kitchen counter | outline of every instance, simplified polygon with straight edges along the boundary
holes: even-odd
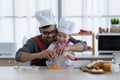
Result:
[[[15,57],[15,55],[0,55],[0,60],[3,59],[14,59]]]
[[[81,60],[91,60],[89,61],[98,60],[112,60],[113,59],[113,55],[94,55],[96,56],[88,55],[77,55],[78,59]]]
[[[90,55],[80,55],[82,54],[78,55],[77,53],[76,57],[80,60],[99,60],[97,59],[109,60],[113,59],[113,55],[94,55],[96,56]],[[15,55],[0,55],[0,59],[14,59],[15,57]]]
[[[83,55],[77,55],[78,61],[76,61],[73,63],[75,67],[78,67],[86,65],[90,63],[90,61],[97,60],[109,60],[109,61],[114,57],[112,56],[97,56]],[[0,58],[0,66],[9,66],[22,65],[29,65],[29,62],[24,63],[20,62],[16,62],[14,57],[16,56],[10,55],[12,56],[1,55]]]

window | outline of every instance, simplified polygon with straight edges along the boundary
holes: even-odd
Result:
[[[113,17],[118,17],[119,19],[120,15],[120,9],[119,11],[120,6],[119,5],[120,1],[118,0],[63,0],[61,1],[62,5],[61,12],[61,16],[65,17],[75,22],[76,24],[76,25],[75,33],[78,33],[80,29],[90,30],[96,34],[98,33],[98,31],[99,27],[106,28],[110,28],[111,24],[110,26],[110,19]],[[92,45],[89,43],[91,42],[88,38],[84,38],[82,39],[88,42],[88,45]],[[95,53],[97,53],[97,47],[96,43],[97,44],[95,40],[95,51],[96,49]]]
[[[115,17],[116,17],[120,18],[120,7],[119,5],[120,1],[118,0],[0,0],[0,38],[1,36],[0,42],[14,42],[17,44],[17,48],[18,50],[21,46],[22,47],[24,39],[29,38],[38,34],[39,34],[38,28],[39,24],[36,20],[34,16],[34,13],[37,11],[47,9],[52,9],[55,16],[57,22],[60,18],[61,17],[65,17],[70,20],[72,20],[76,23],[76,27],[74,32],[78,33],[80,29],[85,29],[90,30],[96,34],[97,32],[98,34],[98,28],[101,27],[105,28],[108,27],[109,29],[110,25],[110,18]]]
[[[34,36],[40,34],[38,28],[39,24],[36,20],[34,16],[35,12],[39,10],[50,9],[52,9],[53,10],[57,20],[57,0],[0,0],[0,38],[1,36],[0,42],[13,42],[17,44],[17,49],[18,49],[23,46],[24,41],[25,43],[26,38],[29,38]]]

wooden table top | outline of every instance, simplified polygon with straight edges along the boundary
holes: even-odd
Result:
[[[83,72],[79,69],[74,69],[70,70],[66,69],[56,70],[48,70],[50,69],[43,67],[45,68],[35,68],[29,67],[25,66],[27,67],[19,67],[19,69],[14,69],[14,67],[0,67],[0,80],[120,80],[120,72],[116,73],[112,73],[110,72],[103,74],[93,74],[85,72]]]

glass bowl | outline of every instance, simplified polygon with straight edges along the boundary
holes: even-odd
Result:
[[[59,62],[59,60],[56,60],[52,59],[54,60],[47,60],[46,62],[48,69],[53,70],[59,70],[61,68]]]

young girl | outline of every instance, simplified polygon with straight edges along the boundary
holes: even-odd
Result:
[[[61,66],[67,68],[73,67],[72,61],[77,60],[77,58],[76,59],[74,55],[73,52],[70,51],[69,52],[67,51],[63,53],[63,56],[59,58],[59,54],[55,54],[55,49],[59,47],[67,47],[68,45],[73,45],[73,43],[72,42],[70,42],[70,40],[69,40],[71,36],[72,33],[75,27],[75,23],[67,20],[65,20],[65,18],[62,18],[60,19],[60,23],[58,24],[58,34],[57,34],[57,41],[50,44],[50,46],[48,47],[48,49],[52,49],[54,52],[53,53],[54,53],[54,58],[59,58]]]

